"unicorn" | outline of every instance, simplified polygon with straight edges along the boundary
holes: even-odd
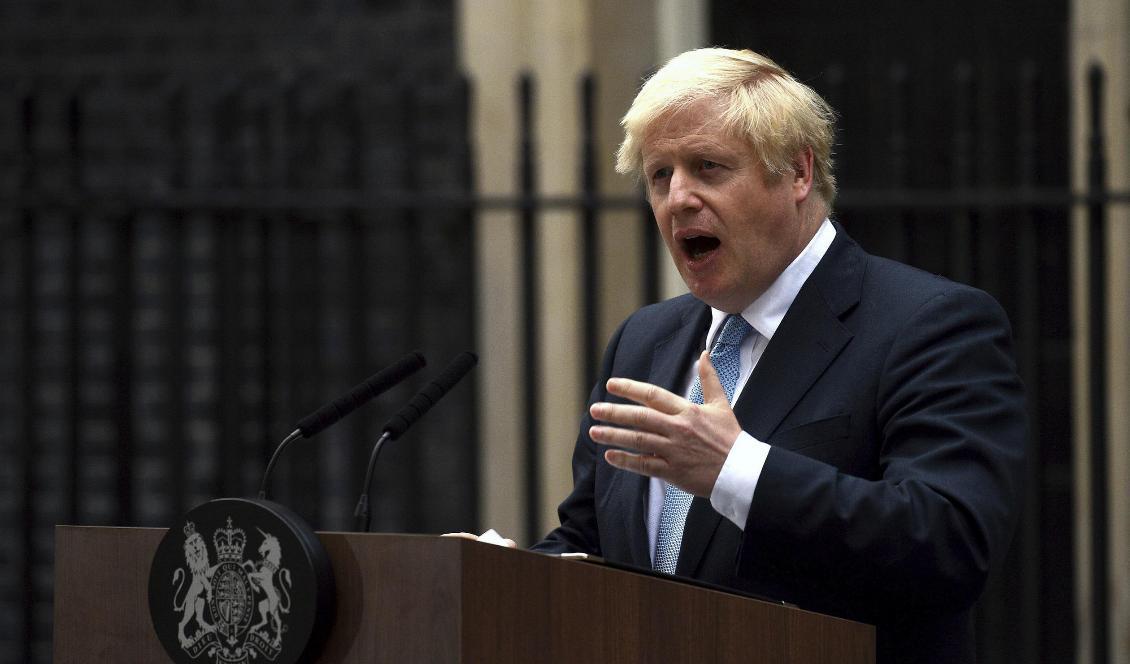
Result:
[[[260,621],[249,630],[254,632],[266,627],[275,631],[272,646],[280,647],[283,628],[281,616],[290,612],[291,600],[288,590],[292,585],[289,569],[280,569],[281,557],[281,545],[276,537],[257,528],[264,539],[258,550],[262,558],[257,564],[246,560],[244,564],[249,566],[248,578],[254,587],[263,591],[266,597],[258,602]],[[274,579],[277,571],[281,582],[276,590]],[[280,598],[279,588],[283,592]]]

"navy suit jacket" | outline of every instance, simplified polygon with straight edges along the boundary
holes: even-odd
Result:
[[[733,408],[744,430],[772,446],[759,480],[744,530],[717,514],[704,497],[693,500],[675,573],[876,625],[879,662],[973,662],[971,608],[982,591],[988,572],[1004,558],[1017,518],[1027,435],[1023,391],[1012,357],[1009,322],[998,304],[984,292],[884,259],[866,254],[837,224],[837,237],[797,296]],[[648,478],[610,467],[586,432],[593,422],[586,412],[573,456],[574,491],[559,506],[560,525],[533,549],[548,552],[581,551],[643,567],[651,567],[646,529]],[[611,376],[644,380],[680,394],[687,372],[704,345],[711,314],[707,305],[688,295],[640,309],[627,319],[611,338],[591,401],[618,401],[603,388]]]

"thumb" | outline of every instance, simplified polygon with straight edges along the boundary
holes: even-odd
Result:
[[[704,404],[715,404],[729,406],[729,400],[720,382],[719,378],[706,350],[700,356],[698,366],[700,382],[702,387]]]

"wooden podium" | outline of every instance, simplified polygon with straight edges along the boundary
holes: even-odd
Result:
[[[333,563],[337,589],[337,615],[319,662],[474,663],[539,662],[728,662],[790,664],[870,664],[875,661],[874,627],[639,573],[454,538],[414,535],[319,533]],[[54,621],[54,661],[60,663],[102,661],[152,663],[168,660],[155,635],[148,613],[147,586],[151,559],[165,529],[57,526]]]

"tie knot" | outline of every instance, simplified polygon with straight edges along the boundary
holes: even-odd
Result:
[[[752,327],[742,316],[731,314],[724,321],[720,332],[715,343],[716,346],[725,344],[735,346],[740,345],[745,338],[752,331]]]

